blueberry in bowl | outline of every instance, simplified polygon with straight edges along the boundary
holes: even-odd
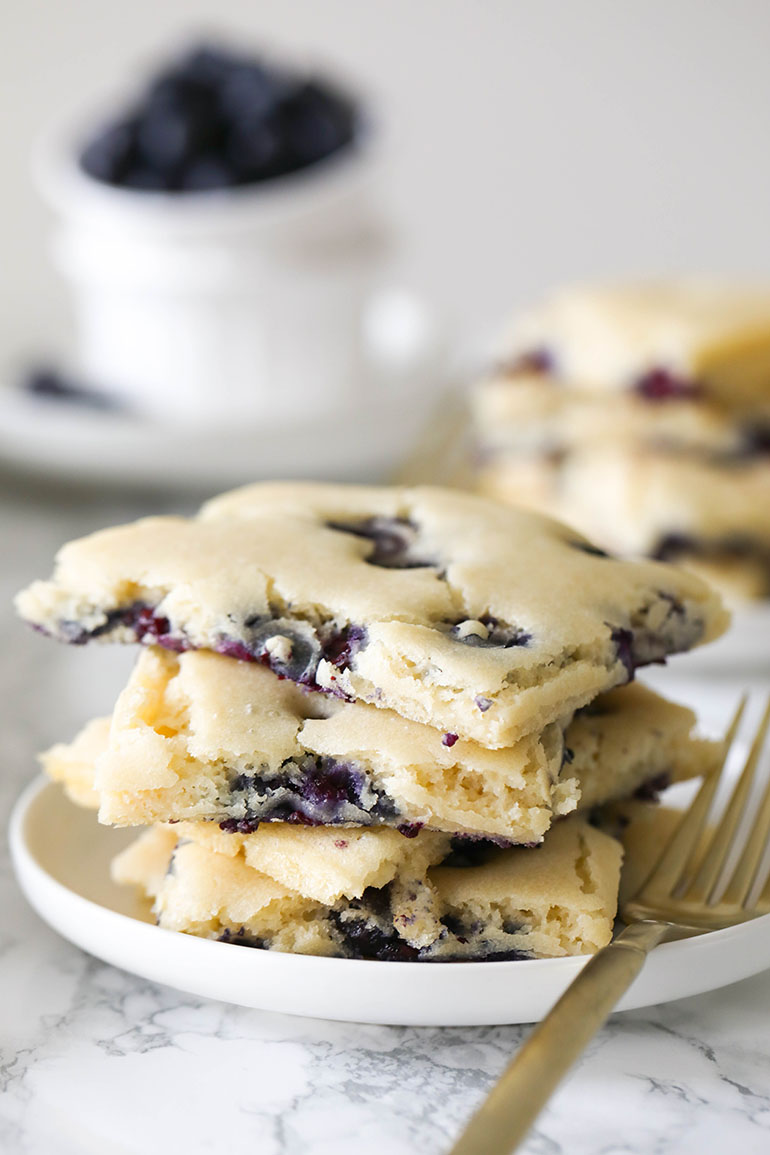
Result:
[[[53,252],[73,298],[76,360],[93,388],[124,396],[138,415],[190,424],[227,419],[292,421],[309,410],[323,414],[347,404],[347,383],[359,369],[363,311],[368,294],[374,291],[389,236],[379,195],[385,125],[356,79],[337,80],[337,71],[285,68],[238,47],[203,44],[171,59],[151,78],[104,96],[100,104],[55,118],[33,150],[37,189],[60,220]],[[286,293],[273,291],[276,282],[287,285]]]
[[[146,86],[134,103],[95,131],[80,149],[79,166],[88,176],[101,183],[138,192],[199,193],[258,184],[303,170],[355,146],[360,130],[360,112],[354,99],[328,79],[283,68],[264,58],[214,44],[200,44],[168,65]]]

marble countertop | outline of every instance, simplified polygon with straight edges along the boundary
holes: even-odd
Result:
[[[170,1152],[343,1155],[364,1150],[370,1155],[442,1152],[515,1051],[528,1028],[397,1028],[341,1024],[273,1015],[198,999],[134,978],[83,954],[42,925],[16,889],[4,841],[0,863],[0,1151],[10,1155],[166,1155]],[[530,1155],[658,1155],[738,1151],[745,1155],[770,1152],[770,978],[769,972],[718,992],[612,1018],[546,1111],[524,1149]],[[73,652],[44,642],[18,624],[7,609],[11,594],[29,579],[48,573],[54,550],[64,539],[102,525],[164,508],[159,498],[119,500],[60,490],[54,494],[13,478],[0,478],[0,540],[2,544],[0,639],[0,701],[3,714],[4,762],[0,793],[3,822],[22,787],[35,772],[34,752],[50,742],[69,737],[88,716],[108,710],[128,671],[129,655],[107,647]]]

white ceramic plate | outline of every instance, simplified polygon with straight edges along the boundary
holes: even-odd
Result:
[[[224,409],[221,422],[176,423],[94,408],[63,400],[32,396],[9,384],[0,387],[0,464],[44,477],[97,485],[157,486],[199,492],[229,487],[266,478],[285,477],[347,481],[374,481],[386,479],[407,454],[438,402],[438,391],[446,372],[445,340],[439,320],[428,303],[402,290],[383,291],[368,312],[366,338],[366,366],[348,403],[324,414],[249,422],[229,420]]]
[[[29,902],[50,926],[82,949],[122,969],[191,993],[259,1009],[337,1020],[380,1024],[457,1026],[532,1022],[542,1017],[585,963],[586,958],[470,963],[399,963],[322,958],[244,949],[157,928],[129,890],[110,883],[108,862],[136,833],[99,826],[93,814],[71,804],[58,787],[40,778],[25,791],[14,810],[10,833],[12,854],[18,880]],[[632,1009],[700,993],[746,978],[770,966],[770,915],[736,927],[657,948],[617,1009]]]

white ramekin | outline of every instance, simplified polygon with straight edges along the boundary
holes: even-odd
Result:
[[[378,282],[388,238],[376,200],[382,153],[380,133],[370,124],[356,145],[301,172],[257,186],[217,192],[175,194],[125,190],[94,181],[77,164],[88,121],[74,118],[49,133],[36,150],[37,185],[59,220],[53,240],[53,258],[73,294],[79,372],[91,388],[120,394],[137,410],[158,418],[187,422],[247,420],[261,424],[341,409],[365,386],[362,372],[364,313],[369,294]]]

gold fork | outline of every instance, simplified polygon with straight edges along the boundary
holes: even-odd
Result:
[[[449,1155],[508,1155],[524,1138],[549,1098],[641,969],[649,952],[660,943],[728,927],[770,912],[770,880],[756,898],[764,856],[770,840],[770,781],[766,786],[737,861],[726,884],[721,880],[737,850],[736,835],[751,792],[770,724],[770,700],[767,705],[740,776],[720,820],[703,841],[706,824],[744,710],[745,698],[738,707],[725,738],[722,765],[705,779],[645,883],[620,912],[627,928],[610,944],[592,958],[525,1043],[453,1147]]]

